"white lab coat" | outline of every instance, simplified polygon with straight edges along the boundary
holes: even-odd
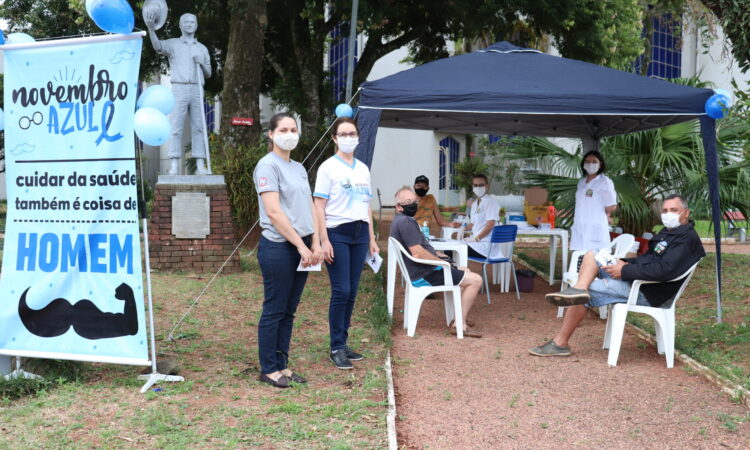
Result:
[[[612,180],[604,174],[599,174],[588,183],[585,176],[579,181],[576,194],[574,221],[571,231],[571,239],[570,246],[571,250],[581,250],[585,251],[605,248],[610,246],[609,225],[605,208],[616,205],[616,194]]]

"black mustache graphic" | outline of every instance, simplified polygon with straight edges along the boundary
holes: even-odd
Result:
[[[41,309],[35,310],[27,306],[26,295],[30,287],[24,291],[19,301],[18,312],[23,324],[29,332],[41,337],[55,337],[64,334],[72,326],[77,334],[82,337],[91,340],[124,336],[137,334],[138,330],[137,310],[133,290],[129,285],[122,283],[115,289],[115,297],[125,302],[123,313],[115,313],[103,312],[91,301],[87,299],[82,299],[73,304],[63,298],[57,298]]]

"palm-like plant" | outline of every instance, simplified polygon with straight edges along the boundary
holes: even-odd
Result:
[[[690,121],[658,129],[606,138],[601,143],[600,148],[607,165],[607,174],[613,180],[618,197],[620,224],[625,230],[638,236],[660,222],[653,208],[656,200],[669,193],[678,192],[685,196],[693,209],[699,214],[706,214],[710,209],[708,198],[708,185],[703,148],[697,121]],[[529,185],[547,187],[551,199],[560,210],[572,212],[575,204],[576,185],[582,175],[580,171],[581,147],[571,153],[546,139],[538,138],[527,138],[513,142],[501,157],[510,159],[535,158],[539,161],[539,172],[526,176]],[[742,149],[749,144],[747,139],[750,128],[746,121],[729,118],[723,121],[717,130],[722,210],[738,209],[747,217],[750,210],[750,161],[742,160]],[[568,213],[561,218],[562,226],[570,225],[573,215]]]

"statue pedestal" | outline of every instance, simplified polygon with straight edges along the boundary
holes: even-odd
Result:
[[[149,247],[151,259],[151,267],[158,270],[176,270],[198,272],[216,272],[234,249],[237,243],[224,177],[220,175],[160,175],[156,184],[153,209],[149,223]],[[240,272],[239,254],[235,253],[224,268],[224,272]]]

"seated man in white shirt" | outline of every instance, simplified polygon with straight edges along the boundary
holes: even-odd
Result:
[[[472,190],[477,199],[471,204],[470,217],[471,222],[465,229],[472,232],[471,236],[466,239],[468,246],[468,255],[473,257],[484,258],[489,256],[494,259],[503,257],[500,245],[495,245],[493,249],[492,255],[489,255],[491,235],[499,217],[500,206],[496,199],[488,193],[489,189],[489,182],[486,176],[482,174],[477,174],[473,176],[472,185]]]

